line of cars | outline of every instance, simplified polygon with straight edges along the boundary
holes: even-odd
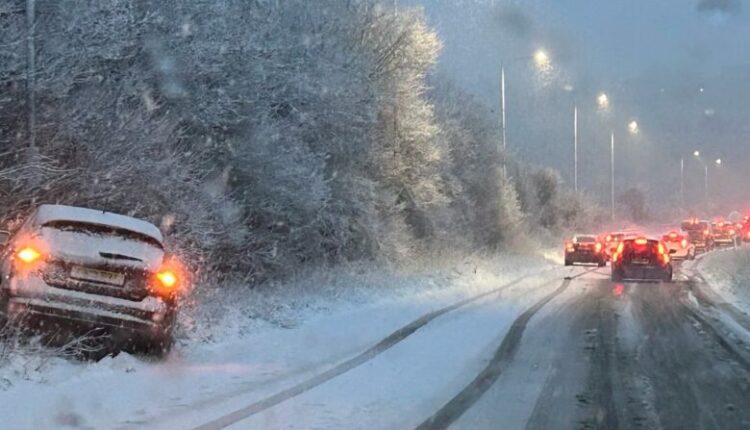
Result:
[[[574,236],[564,244],[564,261],[566,266],[578,263],[595,264],[603,268],[609,261],[611,268],[611,280],[617,282],[626,280],[639,281],[654,281],[671,282],[673,277],[672,260],[692,260],[699,254],[722,248],[736,247],[745,242],[750,242],[750,214],[737,223],[724,220],[711,221],[694,218],[684,220],[680,225],[680,231],[673,230],[656,237],[643,234],[639,232],[612,232],[600,235],[580,234]]]

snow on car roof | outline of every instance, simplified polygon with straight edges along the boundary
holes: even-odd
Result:
[[[146,221],[127,216],[109,212],[85,208],[62,205],[43,204],[38,207],[36,215],[36,224],[42,225],[55,221],[69,221],[80,222],[97,225],[110,226],[138,233],[152,238],[161,243],[163,242],[163,237],[159,229],[154,225]]]

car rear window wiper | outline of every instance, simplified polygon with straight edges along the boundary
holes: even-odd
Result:
[[[105,258],[112,259],[126,260],[137,261],[143,261],[142,259],[135,257],[125,255],[121,254],[104,252],[99,252],[99,255]]]

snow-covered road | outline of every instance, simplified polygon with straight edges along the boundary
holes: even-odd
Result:
[[[266,330],[247,337],[173,355],[166,363],[149,363],[124,355],[97,363],[52,366],[41,381],[18,383],[0,393],[0,411],[12,428],[221,429],[288,429],[499,428],[749,428],[750,416],[750,362],[750,321],[742,304],[727,297],[722,287],[731,281],[706,283],[721,263],[699,260],[678,268],[675,284],[611,284],[608,268],[546,266],[494,280],[496,285],[450,294],[412,296],[319,316],[295,328]]]

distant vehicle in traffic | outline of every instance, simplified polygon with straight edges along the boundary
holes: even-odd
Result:
[[[564,257],[565,265],[569,266],[575,263],[580,263],[597,264],[600,268],[606,265],[607,258],[603,251],[603,246],[594,235],[575,235],[571,240],[565,243]]]
[[[640,237],[638,238],[628,238],[621,242],[612,258],[611,267],[611,281],[618,282],[626,280],[639,281],[657,281],[672,282],[673,270],[671,263],[670,252],[664,244],[659,240]]]
[[[626,233],[622,232],[612,232],[607,234],[600,238],[603,245],[604,251],[607,261],[610,261],[612,256],[616,250],[620,242],[626,237]]]
[[[692,219],[683,221],[681,225],[681,229],[686,232],[689,240],[695,247],[696,253],[704,253],[712,250],[715,246],[713,232],[711,222],[707,220],[699,220],[694,218]]]
[[[713,239],[716,247],[735,247],[739,245],[739,236],[737,233],[737,228],[734,224],[722,221],[712,223]]]
[[[689,239],[687,235],[672,231],[662,236],[662,241],[673,259],[682,259],[693,260],[695,257],[695,246]]]
[[[750,222],[746,221],[741,223],[739,227],[739,234],[741,238],[742,242],[746,243],[750,242]]]
[[[110,346],[164,355],[170,349],[181,277],[178,268],[171,266],[166,258],[161,231],[151,223],[123,215],[83,208],[58,205],[41,205],[8,240],[0,256],[0,315],[21,326],[43,332],[65,329],[75,335],[92,332],[105,334]]]

